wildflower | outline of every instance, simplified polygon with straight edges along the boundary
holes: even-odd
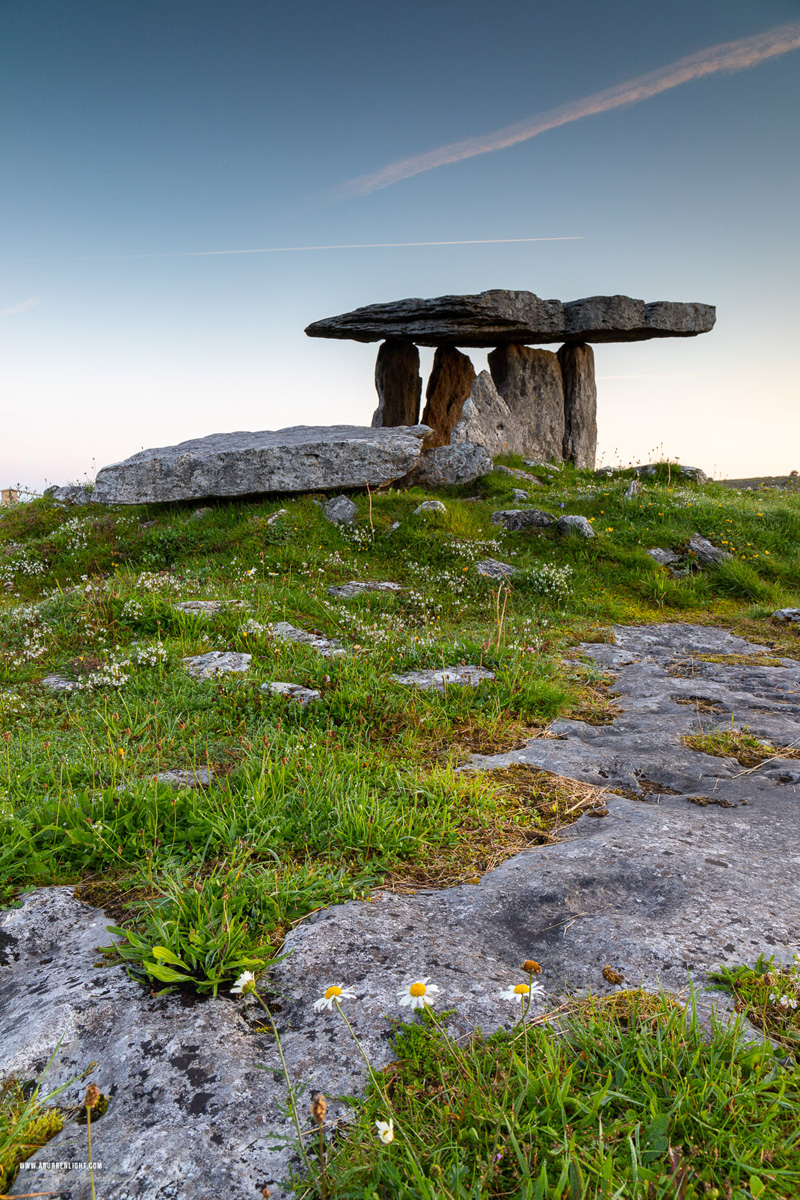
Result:
[[[90,1084],[86,1089],[84,1100],[84,1106],[88,1108],[93,1108],[97,1105],[100,1098],[100,1093],[96,1084]]]
[[[343,987],[339,985],[331,985],[326,990],[323,996],[314,1002],[314,1009],[319,1012],[326,1008],[330,1011],[333,1007],[333,1004],[341,999],[355,999],[355,994],[351,989]]]
[[[428,998],[429,993],[436,993],[440,990],[437,985],[428,983],[429,977],[424,977],[423,979],[413,982],[397,993],[400,1006],[410,1005],[413,1009],[420,1009],[433,1004],[433,1000]]]
[[[255,991],[255,974],[249,971],[244,971],[237,979],[234,985],[230,990],[231,994],[243,994],[250,993]]]
[[[375,1122],[380,1140],[385,1144],[391,1143],[394,1139],[393,1120],[390,1118],[388,1122],[378,1120]]]
[[[523,1002],[531,991],[531,986],[524,983],[520,983],[513,986],[510,986],[499,994],[500,999]],[[535,985],[537,990],[542,990],[541,985]]]
[[[534,960],[527,960],[521,965],[521,969],[525,972],[531,974],[537,974],[541,973],[542,969],[539,963]]]
[[[321,1127],[324,1122],[327,1110],[327,1102],[324,1093],[314,1091],[311,1097],[310,1114],[317,1124]]]

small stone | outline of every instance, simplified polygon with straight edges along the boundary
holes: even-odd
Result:
[[[183,788],[192,789],[208,787],[212,780],[212,772],[207,768],[200,768],[195,770],[174,769],[162,772],[156,775],[156,782],[170,785],[176,788]]]
[[[512,492],[513,499],[517,501],[525,501],[529,499],[529,493],[521,489],[515,488]]]
[[[680,561],[680,556],[671,550],[666,548],[652,547],[646,551],[659,565],[667,567],[672,565]]]
[[[340,495],[331,499],[325,504],[323,509],[325,517],[333,524],[353,525],[358,511],[357,506],[354,502],[344,495]]]
[[[426,670],[391,676],[393,681],[404,686],[413,686],[425,690],[436,690],[444,693],[449,685],[477,687],[480,683],[495,679],[494,673],[477,665],[464,665],[455,667],[433,670]]]
[[[389,528],[388,532],[391,533],[395,531],[400,528],[401,522],[396,519]]]
[[[42,686],[51,691],[58,692],[69,692],[79,690],[83,687],[81,682],[71,680],[61,675],[53,673],[42,679]]]
[[[211,507],[205,506],[206,507],[201,507],[193,511],[190,518],[191,520],[198,521],[202,520],[213,511]]]
[[[774,620],[785,623],[792,623],[800,625],[800,609],[796,608],[783,608],[771,613]]]
[[[564,515],[558,519],[557,526],[559,532],[566,533],[577,533],[587,539],[595,537],[595,533],[590,522],[585,516],[579,515]]]
[[[270,633],[281,640],[309,646],[324,657],[333,657],[345,653],[344,648],[339,641],[312,634],[295,626],[288,622],[277,622],[270,627]]]
[[[634,478],[631,481],[623,496],[623,501],[629,501],[635,497],[640,495],[642,487],[640,478]]]
[[[479,575],[492,579],[499,580],[510,577],[517,573],[517,568],[512,565],[496,560],[489,559],[476,562],[476,569]]]
[[[191,600],[181,602],[174,605],[175,611],[190,613],[195,615],[211,617],[222,609],[222,603],[212,600]]]
[[[318,690],[308,688],[294,683],[279,681],[266,683],[261,686],[261,691],[267,691],[283,697],[287,700],[299,703],[303,708],[313,701],[321,699],[321,694]]]
[[[703,566],[712,566],[733,557],[731,553],[715,546],[706,539],[695,533],[689,541],[687,549],[689,553],[694,555],[697,561]]]
[[[342,585],[328,587],[328,594],[338,599],[348,599],[369,592],[399,592],[403,590],[402,585],[393,582],[383,581],[358,581],[352,580]]]
[[[441,501],[435,500],[422,502],[414,511],[412,515],[418,515],[431,512],[447,512],[446,506]]]
[[[81,485],[50,486],[43,494],[58,504],[65,506],[84,505],[91,502],[91,490]]]
[[[202,655],[184,657],[185,671],[192,677],[203,680],[225,673],[243,673],[248,670],[253,656],[248,653],[212,651]]]
[[[546,528],[556,524],[557,518],[549,512],[535,508],[526,509],[498,510],[491,514],[491,522],[496,525],[503,525],[507,531],[518,531],[530,527]]]
[[[267,518],[265,523],[269,526],[276,524],[280,519],[288,514],[288,510],[281,508]],[[314,502],[319,504],[319,500]]]

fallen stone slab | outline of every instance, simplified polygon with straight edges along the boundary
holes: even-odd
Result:
[[[212,771],[207,768],[197,768],[195,769],[172,769],[158,773],[155,778],[157,782],[170,785],[178,789],[182,788],[195,789],[209,787],[212,781]]]
[[[557,518],[547,511],[536,508],[522,509],[498,510],[492,513],[491,518],[492,524],[501,525],[508,531],[518,531],[530,527],[545,528],[557,525]]]
[[[500,580],[509,578],[516,574],[518,570],[515,566],[496,560],[489,559],[476,562],[476,570],[479,575],[496,580]]]
[[[444,693],[449,686],[463,686],[476,687],[485,681],[489,681],[495,678],[494,673],[477,665],[463,665],[441,669],[425,670],[390,676],[393,681],[404,686],[411,686],[426,690],[436,690]]]
[[[688,542],[687,550],[701,565],[712,566],[733,557],[731,553],[715,546],[711,542],[696,533]]]
[[[434,489],[469,483],[491,473],[494,468],[491,457],[484,446],[465,443],[424,449],[417,463],[408,475],[398,482],[397,487],[417,486]]]
[[[195,615],[211,617],[222,610],[223,606],[221,602],[212,600],[193,600],[180,602],[173,605],[176,611],[188,613]]]
[[[587,539],[595,537],[595,532],[590,522],[586,517],[581,515],[568,514],[559,517],[557,524],[558,532],[567,533],[576,533]]]
[[[354,525],[358,510],[357,505],[350,499],[342,494],[327,501],[323,508],[324,515],[330,522],[335,524]]]
[[[267,691],[280,696],[290,701],[299,703],[302,707],[306,707],[313,701],[321,699],[321,694],[318,690],[309,688],[295,683],[280,681],[263,684],[260,690]]]
[[[569,302],[542,299],[530,292],[497,289],[471,295],[449,295],[428,299],[414,298],[367,306],[313,323],[305,329],[307,336],[372,342],[393,339],[431,346],[495,347],[504,343],[532,344],[637,341],[660,337],[688,337],[711,331],[715,321],[715,307],[706,304],[658,301],[650,303],[624,296],[596,296]]]
[[[445,504],[438,500],[424,501],[413,511],[412,515],[416,516],[428,513],[443,512],[447,511]]]
[[[203,680],[225,673],[245,673],[249,668],[253,656],[248,653],[213,651],[201,655],[185,657],[184,662],[186,673],[195,678]]]
[[[287,622],[276,622],[269,627],[270,633],[279,640],[309,646],[324,657],[332,657],[344,654],[345,650],[341,642],[310,633]]]
[[[99,472],[91,500],[102,503],[127,505],[219,497],[338,490],[380,486],[401,478],[415,465],[429,430],[423,426],[384,428],[337,425],[321,427],[299,426],[277,431],[220,433],[170,446],[141,451],[124,461],[104,467]]]
[[[342,585],[333,585],[327,589],[328,594],[337,599],[349,599],[370,592],[384,592],[395,593],[403,590],[402,585],[387,581],[362,581],[352,580]]]

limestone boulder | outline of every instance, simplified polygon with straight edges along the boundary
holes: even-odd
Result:
[[[510,410],[515,436],[508,452],[539,458],[562,457],[565,431],[565,402],[561,368],[558,357],[552,352],[511,343],[499,346],[489,354],[488,359],[492,380]]]
[[[557,526],[559,532],[577,534],[587,539],[594,538],[595,534],[592,526],[589,520],[583,515],[563,515],[558,519]]]
[[[378,407],[372,419],[372,427],[415,426],[419,421],[422,381],[419,371],[420,363],[419,352],[414,343],[392,339],[383,343],[379,349],[375,371],[375,384],[379,399]]]
[[[263,494],[326,491],[380,486],[401,478],[415,465],[429,430],[421,425],[388,429],[335,425],[320,427],[299,426],[277,431],[224,433],[187,441],[174,446],[144,450],[122,462],[106,466],[99,472],[92,499],[101,503],[128,505]]]

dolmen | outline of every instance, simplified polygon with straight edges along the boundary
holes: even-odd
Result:
[[[597,442],[596,397],[593,343],[640,341],[668,337],[693,337],[713,329],[716,309],[708,304],[659,301],[648,303],[622,295],[590,297],[570,302],[544,300],[527,291],[491,290],[474,295],[451,295],[430,299],[409,299],[367,306],[313,323],[305,331],[308,336],[380,343],[374,377],[379,403],[371,423],[375,429],[419,424],[422,390],[418,346],[436,347],[421,420],[434,431],[428,446],[478,445],[492,454],[515,453],[537,459],[571,462],[582,468],[594,468]],[[489,370],[476,375],[472,362],[458,347],[490,347]],[[537,347],[561,342],[557,353]]]

